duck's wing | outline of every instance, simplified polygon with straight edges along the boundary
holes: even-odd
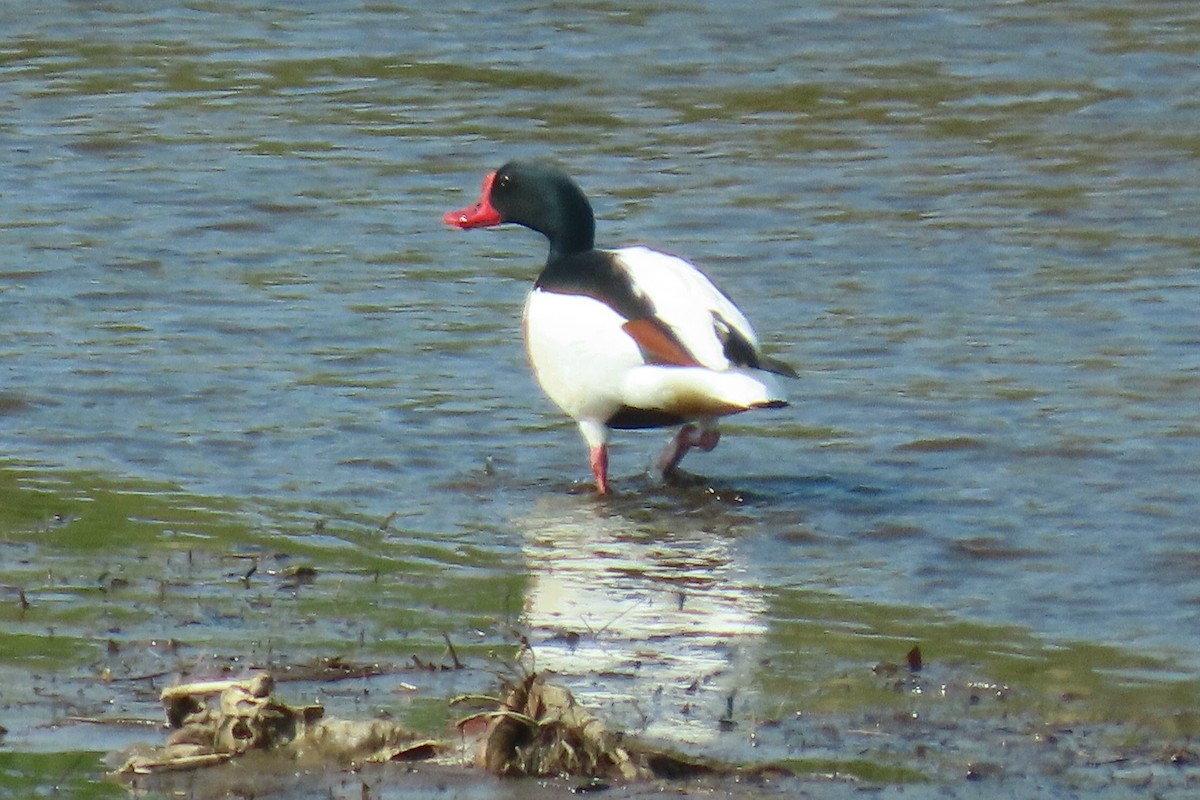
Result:
[[[636,262],[631,263],[622,258],[619,251],[591,250],[552,261],[535,282],[534,291],[550,296],[582,296],[612,311],[610,325],[591,324],[591,333],[599,337],[612,335],[604,328],[612,327],[612,332],[632,340],[641,352],[644,363],[671,366],[725,368],[721,365],[704,363],[681,336],[680,332],[658,313],[654,296],[637,283],[638,268]],[[659,279],[654,287],[661,291],[672,291],[668,275],[666,281]],[[579,327],[583,320],[562,319],[562,329]]]
[[[631,320],[626,329],[646,349],[641,341],[652,337],[642,334],[669,332],[670,336],[692,359],[691,365],[701,365],[718,371],[735,367],[750,367],[793,377],[797,374],[787,365],[763,355],[757,335],[743,312],[698,268],[681,258],[637,245],[612,251],[613,263],[625,277],[630,291],[643,308],[641,318]],[[639,330],[630,330],[631,324]]]

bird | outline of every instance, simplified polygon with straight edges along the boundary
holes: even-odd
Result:
[[[477,203],[442,215],[444,223],[461,229],[488,228],[511,222],[542,234],[550,241],[547,259],[525,302],[522,328],[532,372],[546,395],[576,423],[589,452],[590,465],[598,494],[610,495],[608,444],[611,430],[678,427],[656,463],[665,478],[671,477],[689,450],[712,451],[720,440],[719,418],[753,409],[786,407],[788,403],[773,376],[799,377],[792,367],[763,353],[758,337],[743,312],[701,270],[684,259],[640,245],[608,250],[595,248],[595,218],[591,204],[578,184],[554,162],[539,160],[512,160],[485,176]]]

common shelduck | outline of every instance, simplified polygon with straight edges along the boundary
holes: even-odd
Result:
[[[443,215],[445,223],[464,229],[515,223],[544,234],[549,240],[549,256],[524,305],[523,330],[531,366],[544,392],[576,421],[589,450],[591,467],[599,494],[609,494],[607,442],[610,430],[682,426],[661,455],[658,466],[667,477],[693,446],[709,452],[719,443],[718,418],[756,408],[776,408],[788,405],[769,373],[797,378],[794,369],[761,353],[759,341],[746,316],[700,270],[683,259],[640,246],[609,250],[594,249],[594,214],[580,187],[559,168],[541,161],[512,161],[485,177],[478,203]]]

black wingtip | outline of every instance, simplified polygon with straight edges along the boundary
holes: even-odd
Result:
[[[801,376],[789,365],[782,361],[765,356],[759,356],[758,361],[758,368],[768,372],[790,378],[797,379]]]

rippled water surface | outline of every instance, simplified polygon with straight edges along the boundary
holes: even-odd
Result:
[[[622,668],[650,641],[669,656],[646,679],[685,688],[688,671],[746,673],[797,645],[780,632],[802,622],[797,597],[834,598],[814,614],[818,628],[921,641],[931,624],[976,623],[1058,647],[1076,643],[1155,660],[1154,679],[1194,681],[1200,671],[1200,120],[1200,7],[1174,2],[745,3],[547,4],[285,4],[279,9],[206,1],[160,10],[115,0],[0,8],[0,456],[0,537],[6,594],[71,608],[88,596],[58,596],[52,574],[96,577],[96,562],[180,549],[176,527],[130,538],[121,521],[155,515],[132,507],[80,541],[54,540],[98,502],[58,519],[28,499],[63,483],[66,497],[158,495],[241,516],[262,553],[300,547],[320,569],[389,576],[403,584],[412,563],[456,587],[484,574],[504,595],[444,607],[416,589],[384,601],[439,609],[424,631],[481,629],[481,616],[532,632],[542,668]],[[538,155],[560,160],[593,197],[602,244],[648,243],[699,261],[750,314],[770,352],[798,367],[790,409],[732,420],[719,449],[686,462],[708,480],[693,489],[662,488],[644,474],[663,435],[619,433],[612,457],[619,498],[599,502],[588,492],[586,453],[575,431],[531,383],[520,341],[519,312],[546,245],[525,229],[465,233],[444,228],[440,213],[475,199],[483,174],[511,157]],[[618,632],[627,646],[566,647],[561,630]],[[8,611],[12,635],[42,635],[46,624]],[[187,638],[147,615],[135,636]],[[382,622],[367,636],[404,637],[403,621]],[[195,536],[236,550],[239,533]],[[610,696],[599,680],[576,688],[592,699]],[[110,630],[77,630],[82,641],[122,637]]]

